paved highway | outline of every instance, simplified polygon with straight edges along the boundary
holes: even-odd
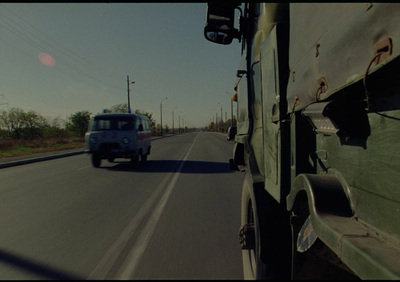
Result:
[[[240,247],[238,241],[238,231],[240,223],[240,202],[243,174],[229,170],[228,161],[232,154],[233,142],[227,141],[225,136],[217,133],[196,132],[158,139],[152,142],[152,151],[147,163],[136,168],[129,166],[128,160],[118,159],[113,163],[103,160],[101,168],[92,168],[89,156],[85,154],[0,169],[0,279],[185,279],[243,279]]]

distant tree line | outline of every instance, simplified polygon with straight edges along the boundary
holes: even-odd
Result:
[[[65,120],[58,118],[51,119],[46,118],[32,110],[28,111],[25,111],[20,108],[13,107],[6,111],[0,111],[0,140],[11,139],[25,139],[29,140],[41,138],[55,138],[78,137],[83,137],[87,130],[92,113],[85,111],[79,111],[71,115]],[[114,113],[128,113],[127,104],[118,104],[106,109],[107,112]],[[137,110],[133,113],[148,116],[152,125],[152,129],[156,130],[155,126],[155,122],[151,114],[140,110]]]
[[[7,111],[2,111],[0,114],[0,135],[1,139],[29,139],[53,137],[64,137],[68,135],[67,131],[63,127],[63,122],[58,118],[54,119],[51,121],[33,111],[29,111],[27,112],[19,108],[12,108]]]
[[[215,122],[213,121],[208,124],[205,128],[206,131],[210,131],[221,132],[226,133],[229,127],[232,126],[237,126],[237,121],[235,116],[233,116],[233,121],[232,123],[232,119],[229,119],[224,122],[220,120],[221,121]]]

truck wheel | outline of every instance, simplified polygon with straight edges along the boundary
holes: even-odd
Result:
[[[276,208],[270,195],[266,192],[262,183],[253,184],[250,173],[247,173],[243,184],[242,197],[241,227],[239,232],[240,242],[242,246],[242,254],[244,279],[283,279],[290,280],[291,266],[291,238],[289,222],[285,220]],[[281,220],[285,222],[278,222]]]
[[[97,168],[100,167],[101,163],[101,159],[100,155],[96,154],[92,154],[92,165]]]
[[[143,164],[147,162],[147,155],[145,154],[143,154],[139,157],[141,157],[141,163],[143,163]]]
[[[260,238],[259,224],[257,215],[254,195],[249,173],[247,173],[243,184],[242,193],[241,227],[239,233],[240,241],[242,249],[242,255],[244,279],[262,279],[262,275],[265,271],[266,265],[262,263],[260,255],[261,251]]]

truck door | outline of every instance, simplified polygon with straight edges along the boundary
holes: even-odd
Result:
[[[236,90],[237,92],[237,136],[242,139],[238,141],[243,144],[245,143],[245,140],[240,137],[248,135],[249,126],[248,107],[248,97],[247,74],[243,72],[242,74],[238,74],[238,78]],[[239,70],[246,70],[246,54],[245,52],[241,59],[239,66]]]
[[[280,120],[279,103],[280,99],[279,78],[277,50],[277,46],[276,25],[262,45],[261,56],[261,73],[263,104],[264,154],[264,166],[265,188],[279,203],[280,201],[280,167],[279,165],[281,156],[280,151],[280,141],[281,137],[280,130]]]

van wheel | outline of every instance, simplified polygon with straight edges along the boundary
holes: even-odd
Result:
[[[131,165],[133,166],[137,166],[139,161],[139,156],[133,156],[131,159]]]
[[[100,167],[101,163],[101,159],[100,155],[96,154],[92,154],[92,165],[97,168]]]

